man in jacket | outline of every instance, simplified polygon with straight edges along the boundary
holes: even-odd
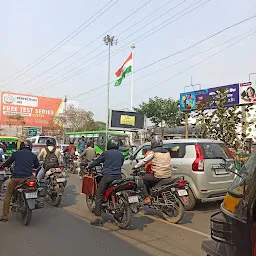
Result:
[[[93,160],[96,158],[96,152],[94,148],[94,143],[91,141],[90,140],[87,144],[87,148],[85,150],[80,156],[81,161],[80,166],[80,170],[79,175],[82,176],[84,175],[84,171],[85,167],[87,167],[91,162]]]
[[[59,167],[60,159],[61,153],[60,155],[60,151],[57,147],[56,149],[56,140],[52,138],[48,138],[46,142],[47,147],[42,149],[38,156],[38,161],[42,160],[44,163],[40,170],[37,174],[37,179],[39,183],[43,177],[44,177],[45,173],[49,167],[46,166],[48,164],[46,163],[47,155],[51,153],[49,152],[54,152],[54,153],[56,157],[56,162],[54,163],[55,165],[50,166],[50,168],[55,168]]]
[[[39,162],[36,156],[36,155],[31,152],[32,148],[32,143],[28,140],[26,140],[22,142],[20,146],[20,150],[17,151],[13,153],[11,157],[2,165],[1,164],[1,168],[4,168],[9,166],[14,162],[15,162],[15,166],[12,175],[11,179],[8,185],[6,194],[4,199],[3,210],[3,214],[0,218],[0,221],[4,221],[4,222],[8,221],[8,216],[10,205],[11,198],[15,189],[16,186],[23,183],[23,182],[29,178],[34,178],[33,173],[32,175],[33,168],[38,168],[39,166]]]
[[[98,158],[89,165],[89,169],[94,167],[100,164],[101,163],[103,163],[103,167],[102,174],[103,176],[98,186],[96,193],[96,197],[95,210],[96,220],[91,222],[91,225],[98,226],[102,226],[103,224],[103,220],[101,216],[101,211],[102,199],[105,192],[109,185],[115,180],[121,179],[121,168],[123,164],[124,160],[124,157],[122,153],[118,150],[119,148],[119,141],[115,138],[111,138],[108,142],[107,147],[107,151],[103,152]]]
[[[78,146],[78,150],[79,148],[80,153],[83,153],[85,149],[86,145],[86,142],[84,137],[83,135],[79,141]]]
[[[140,167],[152,161],[151,166],[152,173],[148,172],[143,176],[143,180],[151,187],[156,185],[161,179],[170,178],[171,176],[171,159],[169,151],[163,148],[163,141],[161,137],[162,136],[156,135],[152,138],[151,143],[151,152],[143,159],[138,163],[135,165],[135,169]],[[144,190],[143,190],[145,198],[144,203],[149,203],[150,199],[146,185],[144,185]]]

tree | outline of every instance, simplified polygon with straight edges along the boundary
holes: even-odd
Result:
[[[65,111],[65,112],[56,117],[54,121],[63,127],[64,130],[67,131],[75,132],[91,130],[97,130],[98,126],[96,122],[94,121],[93,117],[93,113],[89,111],[88,112],[82,109],[78,109],[73,106],[74,105],[69,105]]]
[[[241,121],[243,120],[242,113],[237,106],[226,107],[225,104],[228,100],[228,91],[224,89],[219,89],[214,96],[210,99],[199,104],[195,112],[196,120],[196,125],[200,125],[200,133],[197,134],[197,137],[202,138],[207,138],[218,139],[222,141],[226,144],[235,146],[237,143],[244,142],[244,139],[250,134],[243,134],[238,132],[241,125],[246,125]],[[250,106],[245,107],[248,118],[249,116]],[[247,122],[248,128],[251,124],[250,120]],[[209,110],[210,107],[214,107],[214,109]],[[250,132],[250,129],[247,130]]]
[[[182,125],[182,123],[184,119],[184,115],[179,109],[179,101],[174,100],[169,98],[168,99],[164,99],[157,97],[153,98],[150,98],[148,103],[143,103],[139,105],[139,108],[135,108],[135,111],[142,113],[148,118],[150,118],[151,122],[155,124],[155,126],[159,126],[159,125],[163,126],[163,123],[170,127],[174,127]]]
[[[106,128],[106,123],[101,121],[96,121],[96,123],[98,127],[97,131],[98,130],[105,130]]]

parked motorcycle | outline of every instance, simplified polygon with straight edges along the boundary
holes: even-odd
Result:
[[[187,181],[182,177],[175,178],[169,178],[160,180],[154,187],[148,187],[149,192],[151,200],[150,204],[148,204],[148,208],[153,208],[161,212],[162,212],[163,216],[168,222],[176,224],[182,220],[185,212],[184,206],[188,203],[188,192],[189,186]],[[139,208],[143,207],[143,197],[142,199],[143,191],[143,180],[141,177],[145,172],[140,168],[134,170],[134,178],[137,184],[136,196],[140,199],[136,203],[136,198],[134,198],[134,202],[139,212]]]
[[[109,186],[105,193],[103,198],[102,211],[113,216],[115,224],[120,228],[124,229],[128,228],[131,222],[132,218],[132,212],[130,206],[133,202],[130,203],[130,193],[133,193],[136,188],[136,184],[133,178],[131,179],[117,180],[112,182]],[[94,213],[95,207],[95,195],[97,187],[102,177],[101,170],[103,169],[100,167],[96,167],[95,169],[89,170],[83,178],[82,193],[86,194],[86,203],[90,211]]]
[[[38,195],[38,190],[39,192],[38,185],[36,179],[28,179],[21,184],[16,187],[11,201],[11,211],[21,215],[22,219],[22,223],[26,226],[29,225],[32,217],[32,210],[37,209],[45,207],[44,206],[43,202],[39,202],[37,201]]]
[[[60,168],[52,168],[46,172],[45,175],[44,179],[41,180],[40,185],[41,190],[39,196],[43,197],[47,196],[50,200],[52,205],[56,207],[60,205],[63,193],[64,193],[64,189],[67,183],[66,176],[65,172]]]

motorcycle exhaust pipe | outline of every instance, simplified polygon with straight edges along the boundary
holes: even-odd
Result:
[[[39,209],[44,208],[44,202],[37,202],[35,205],[35,209]]]

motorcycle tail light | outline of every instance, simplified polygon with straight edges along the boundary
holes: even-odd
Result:
[[[61,168],[55,170],[56,173],[61,173],[63,171],[60,169]]]
[[[179,187],[184,187],[186,185],[187,181],[185,180],[179,180],[177,184],[178,184]]]
[[[63,186],[63,184],[61,183],[59,183],[59,187],[62,188]]]
[[[27,185],[25,186],[32,187],[36,186],[37,182],[35,181],[29,181],[25,184]]]

